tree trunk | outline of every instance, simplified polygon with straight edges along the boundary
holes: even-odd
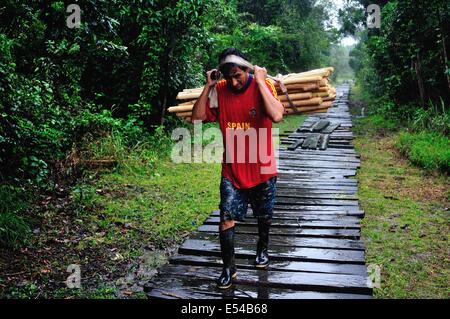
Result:
[[[165,111],[167,103],[167,89],[164,93],[164,97],[163,100],[161,113],[160,120],[160,125],[163,125],[164,123],[164,119]]]
[[[443,54],[444,69],[446,76],[449,91],[450,93],[450,76],[448,68],[448,62],[446,46],[446,35],[443,29],[442,19],[440,11],[438,6],[437,10],[438,10],[439,27],[441,35],[442,40]]]
[[[421,70],[421,62],[419,53],[417,53],[417,59],[414,64],[415,66],[415,70],[417,78],[419,91],[421,102],[422,105],[424,105],[425,101],[425,89],[422,77]]]
[[[164,64],[163,91],[162,106],[160,118],[160,125],[164,125],[164,118],[167,105],[167,101],[169,85],[168,86],[170,71],[169,64],[172,57],[173,52],[175,48],[175,40],[176,42],[174,35],[172,34],[169,41],[168,46],[164,55],[164,59],[163,66]]]

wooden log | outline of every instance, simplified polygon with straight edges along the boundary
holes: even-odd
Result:
[[[328,108],[332,106],[333,102],[334,101],[325,101],[327,102],[323,102],[320,106],[324,108]]]
[[[201,92],[188,93],[180,92],[179,92],[176,98],[176,99],[180,100],[184,100],[197,99],[201,94]]]
[[[319,92],[311,93],[312,95],[312,97],[330,97],[330,92],[326,91],[324,92]]]
[[[301,92],[308,92],[319,88],[319,84],[317,81],[316,83],[300,84],[292,84],[286,85],[286,89],[290,92],[294,90],[297,90]],[[282,93],[281,89],[280,89],[276,87],[277,91],[279,94]]]
[[[184,105],[180,106],[173,106],[168,108],[168,111],[172,113],[177,113],[181,112],[192,111],[193,107],[193,105]]]
[[[324,79],[319,80],[319,86],[323,87],[328,85],[329,82],[327,78],[322,78]]]
[[[324,76],[328,77],[334,69],[335,68],[329,67],[325,68],[317,69],[299,73],[291,73],[287,75],[284,76],[283,79],[287,78],[302,77],[311,76],[313,75]]]
[[[292,101],[297,100],[301,100],[310,99],[313,97],[313,93],[308,92],[304,93],[298,93],[290,94],[288,91],[288,94],[290,98]],[[281,102],[287,101],[287,97],[283,93],[278,96],[278,97]]]
[[[193,99],[195,100],[186,101],[188,102],[179,103],[178,106],[189,105],[194,105],[197,100],[198,99]]]
[[[328,97],[324,97],[323,100],[324,101],[334,101],[336,97],[336,95],[332,95]]]
[[[327,108],[332,106],[332,102],[336,96],[336,89],[329,84],[328,76],[335,70],[331,67],[327,67],[299,73],[293,73],[282,76],[283,82],[287,89],[291,99],[297,107],[307,107],[301,110],[302,113],[307,112],[311,113],[322,112],[326,112]],[[193,106],[203,90],[203,87],[186,89],[178,93],[177,98],[180,102],[178,105],[169,107],[168,111],[172,113],[174,112],[179,116],[183,118],[190,118]],[[279,100],[282,102],[286,109],[284,114],[288,115],[293,113],[288,104],[287,99],[281,90],[277,82],[273,82],[277,91]]]
[[[312,93],[300,93],[296,94],[290,95],[291,99],[296,106],[313,105],[320,105],[323,101],[319,98],[311,98]],[[180,116],[185,116],[191,113],[193,108],[193,104],[186,104],[182,105],[174,106],[168,108],[169,113],[176,113]],[[285,95],[279,97],[282,102],[284,106],[289,106]]]
[[[293,104],[296,106],[306,106],[319,105],[323,102],[322,98],[318,97],[314,98],[313,98],[305,100],[297,100],[293,101]],[[282,102],[283,106],[288,107],[289,107],[290,104],[287,102]]]
[[[192,111],[187,111],[185,112],[177,112],[176,115],[180,117],[185,117],[192,116]]]
[[[304,107],[300,108],[296,108],[303,114],[318,113],[326,112],[329,109],[327,108],[309,107]],[[290,115],[295,114],[295,112],[294,110],[289,108],[285,108],[284,113],[284,115]]]

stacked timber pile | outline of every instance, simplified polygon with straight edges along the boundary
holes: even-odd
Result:
[[[326,112],[333,102],[336,96],[336,89],[329,84],[328,78],[333,70],[332,66],[326,68],[318,69],[300,73],[293,73],[285,75],[281,77],[282,81],[286,88],[289,96],[294,105],[300,113],[309,113]],[[192,113],[192,109],[194,104],[202,92],[202,88],[186,89],[177,95],[178,105],[167,108],[169,112],[174,113],[178,116],[190,121]],[[275,81],[274,84],[277,91],[279,100],[281,101],[285,109],[285,115],[293,114],[295,111],[290,104],[287,97],[282,91],[279,83]]]

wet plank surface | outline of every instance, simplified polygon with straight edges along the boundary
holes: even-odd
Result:
[[[353,139],[351,118],[348,109],[348,85],[338,86],[338,97],[328,112],[309,116],[297,130],[288,134],[280,134],[280,148],[278,162],[277,196],[270,236],[269,251],[271,262],[267,270],[258,270],[253,266],[257,239],[257,223],[249,208],[247,220],[237,223],[235,245],[238,275],[232,288],[224,291],[215,288],[215,280],[220,274],[222,265],[218,235],[219,211],[214,211],[180,247],[178,251],[146,286],[145,290],[149,298],[178,299],[232,299],[255,298],[294,299],[371,299],[372,292],[365,263],[365,245],[360,239],[360,221],[365,215],[359,206],[357,192],[358,187],[357,180],[353,179],[360,164],[360,160],[351,143]],[[310,133],[327,134],[326,148],[314,134],[312,139]],[[301,147],[303,141],[309,138],[308,147]]]

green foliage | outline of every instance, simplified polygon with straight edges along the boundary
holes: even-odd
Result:
[[[204,82],[205,70],[217,65],[217,55],[226,47],[235,46],[247,53],[252,62],[268,68],[271,73],[301,71],[327,65],[331,41],[336,41],[336,33],[326,29],[324,22],[328,15],[325,1],[301,0],[282,2],[275,1],[175,0],[166,1],[82,0],[77,2],[81,9],[81,26],[70,30],[66,25],[66,1],[26,2],[5,0],[0,7],[0,179],[4,184],[54,191],[64,171],[77,172],[64,166],[76,155],[81,155],[81,162],[111,160],[119,171],[140,171],[142,167],[154,168],[158,157],[167,156],[172,142],[166,132],[176,126],[187,125],[165,110],[176,103],[177,92],[184,88],[201,86]],[[20,215],[15,212],[1,217],[20,228]]]
[[[427,2],[420,2],[409,0],[403,1],[379,1],[378,4],[382,6],[381,19],[381,28],[359,32],[360,42],[351,54],[352,58],[350,62],[357,73],[357,80],[374,99],[386,98],[395,103],[393,110],[403,121],[421,122],[426,114],[437,113],[433,110],[433,104],[440,104],[447,109],[450,102],[450,93],[449,84],[447,54],[449,47],[449,29],[445,27],[450,21],[450,11],[449,2],[436,0]],[[361,22],[361,18],[352,18],[346,17],[356,25]],[[361,8],[356,1],[351,1],[354,9]],[[360,0],[359,3],[366,7],[368,2]],[[443,123],[434,129],[442,130]],[[411,108],[404,113],[406,109],[405,105]],[[418,116],[416,120],[414,114]]]
[[[415,112],[411,120],[412,124],[412,128],[418,131],[423,130],[433,131],[438,132],[446,136],[450,135],[450,108],[446,108],[443,100],[441,100],[440,105],[430,102],[430,106],[428,109],[420,108],[415,108]]]
[[[16,248],[22,244],[28,237],[30,230],[28,225],[24,219],[19,214],[28,207],[29,200],[25,198],[23,190],[7,185],[1,185],[0,188],[0,244],[9,247]]]
[[[215,0],[216,5],[210,8],[210,19],[205,23],[211,30],[208,67],[216,67],[218,55],[223,48],[233,46],[242,50],[254,64],[267,67],[272,74],[304,71],[310,69],[325,66],[328,62],[330,44],[334,40],[332,32],[326,31],[322,22],[328,18],[326,7],[313,1],[300,1],[278,2],[269,0],[265,1],[242,1],[237,6],[235,1],[231,1],[227,6],[223,0]]]
[[[431,171],[435,169],[448,174],[450,171],[450,139],[447,137],[436,133],[422,132],[418,133],[402,132],[399,136],[396,146],[414,163],[421,167]]]
[[[370,116],[363,118],[356,119],[355,121],[358,125],[355,126],[354,131],[357,135],[369,134],[370,136],[375,135],[380,135],[378,134],[384,135],[385,133],[399,130],[400,125],[399,121],[394,118],[389,117],[387,118],[384,116],[377,114],[375,114]]]

